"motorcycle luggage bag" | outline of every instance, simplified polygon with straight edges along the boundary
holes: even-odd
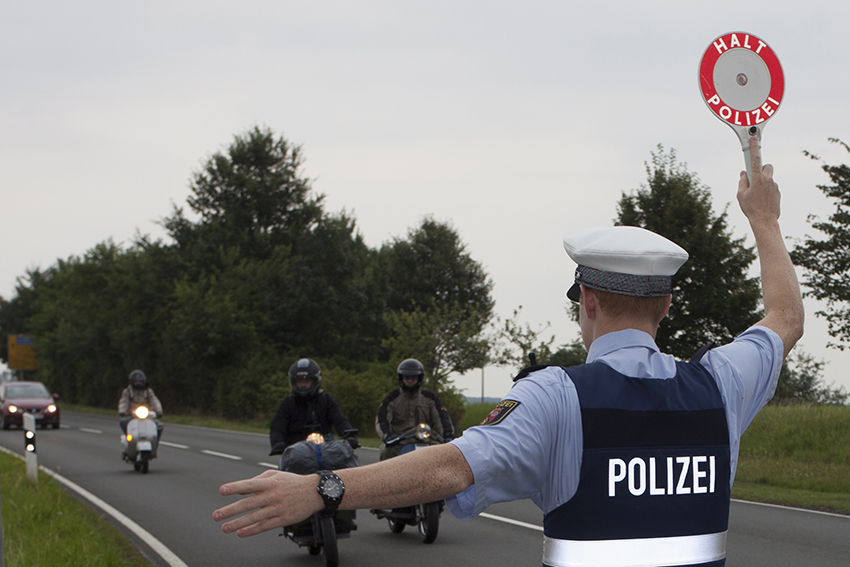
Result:
[[[281,458],[280,469],[286,471],[301,474],[311,474],[316,473],[320,470],[332,470],[360,466],[351,444],[346,440],[336,440],[315,445],[312,441],[304,441],[293,444],[285,449]]]

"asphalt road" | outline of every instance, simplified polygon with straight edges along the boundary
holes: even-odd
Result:
[[[224,534],[211,518],[212,511],[228,501],[217,492],[223,482],[255,476],[277,463],[276,457],[269,457],[267,436],[166,424],[158,459],[151,462],[149,475],[138,474],[120,458],[119,427],[115,418],[65,412],[61,430],[38,430],[38,461],[104,500],[150,532],[190,567],[228,565],[324,567],[323,556],[314,557],[287,539],[268,533],[246,539]],[[422,544],[415,527],[400,534],[391,534],[385,521],[359,510],[356,530],[350,539],[339,540],[341,566],[403,565],[412,567],[440,565],[475,566],[492,564],[537,567],[541,564],[542,531],[482,516],[468,523],[454,519],[447,511],[442,516],[438,538],[434,544]],[[847,566],[850,555],[850,518],[736,502],[732,502],[727,564],[731,566]],[[541,512],[528,500],[491,506],[487,514],[538,526],[543,522]],[[24,444],[21,430],[0,431],[0,444],[20,454]],[[361,465],[377,460],[377,451],[365,448],[357,450]],[[156,565],[166,565],[151,551],[131,536]]]

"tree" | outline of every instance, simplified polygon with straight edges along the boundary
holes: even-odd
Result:
[[[802,244],[797,243],[791,254],[793,263],[804,268],[803,284],[808,290],[803,295],[826,302],[826,307],[816,312],[817,316],[825,318],[828,323],[828,334],[838,341],[827,345],[843,350],[850,339],[850,278],[847,273],[850,268],[850,168],[846,165],[828,165],[810,152],[803,152],[813,159],[821,161],[823,169],[832,181],[833,185],[818,185],[819,189],[830,199],[835,199],[835,211],[829,218],[828,222],[821,221],[813,215],[809,215],[808,220],[812,227],[826,235],[826,240],[817,240],[807,235]],[[850,146],[836,138],[829,138],[831,142],[839,144],[850,153]]]
[[[512,318],[506,320],[498,329],[496,339],[501,343],[493,360],[494,364],[510,366],[518,371],[530,365],[529,353],[534,352],[538,364],[548,364],[552,354],[551,347],[555,340],[554,334],[547,340],[539,339],[540,335],[552,325],[548,322],[534,330],[528,323],[523,325],[519,321],[522,306],[518,306],[513,312]]]
[[[201,171],[196,173],[190,187],[192,194],[187,200],[190,209],[201,218],[195,224],[185,217],[182,209],[176,207],[171,216],[163,220],[163,225],[181,249],[194,251],[195,255],[215,255],[218,247],[237,247],[243,257],[268,258],[275,245],[292,244],[319,221],[323,214],[322,195],[312,196],[310,182],[299,173],[302,163],[301,146],[294,146],[281,137],[276,139],[270,129],[255,127],[241,136],[237,135],[225,154],[216,153],[206,162]]]
[[[770,403],[777,405],[808,404],[833,404],[840,405],[846,403],[850,395],[841,388],[834,389],[823,384],[822,373],[824,362],[815,360],[814,357],[804,352],[797,352],[783,362],[775,394]]]
[[[489,343],[484,336],[485,329],[492,317],[494,302],[490,295],[492,285],[482,266],[468,254],[458,234],[450,225],[426,217],[418,228],[410,230],[407,239],[397,239],[391,244],[383,247],[377,259],[376,275],[387,297],[384,318],[389,334],[383,345],[396,357],[420,357],[431,377],[433,390],[437,391],[450,373],[482,367],[487,362]]]
[[[666,154],[660,144],[657,153],[652,153],[652,164],[647,164],[648,182],[629,196],[624,193],[619,203],[616,224],[641,227],[662,235],[689,251],[690,258],[673,278],[673,301],[669,314],[661,323],[656,338],[659,349],[686,360],[703,345],[709,342],[726,343],[760,319],[759,303],[760,293],[758,279],[747,277],[747,270],[756,257],[753,248],[744,246],[744,239],[733,239],[727,224],[727,213],[713,214],[710,189],[700,183],[696,175],[688,171],[686,165],[676,163],[675,149]]]

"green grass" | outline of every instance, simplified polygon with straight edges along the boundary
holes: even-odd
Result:
[[[0,499],[2,505],[3,546],[5,567],[52,567],[57,565],[73,567],[151,566],[124,535],[77,499],[65,492],[61,486],[43,473],[39,473],[38,484],[32,482],[26,475],[25,462],[0,451]]]
[[[850,406],[767,406],[755,419],[743,436],[738,467],[732,494],[734,498],[774,503],[850,514]]]
[[[464,431],[470,427],[480,424],[485,418],[494,408],[496,404],[488,403],[471,403],[464,406],[465,412],[462,420],[458,427],[459,431]]]

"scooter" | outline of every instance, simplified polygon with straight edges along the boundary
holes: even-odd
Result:
[[[332,435],[324,436],[317,432],[311,433],[306,440],[288,446],[281,457],[279,469],[300,474],[312,474],[322,470],[336,470],[360,465],[348,438],[356,436],[358,430],[353,429],[343,432],[343,439],[334,440]],[[307,547],[310,555],[324,554],[326,567],[339,567],[339,557],[337,540],[350,537],[351,532],[357,529],[356,520],[356,510],[338,510],[332,515],[326,515],[320,512],[294,525],[284,527],[281,535],[285,536],[301,547]]]
[[[149,473],[149,461],[157,457],[158,441],[158,435],[156,417],[156,412],[150,411],[146,406],[140,406],[133,412],[133,416],[127,424],[126,433],[121,436],[122,452],[122,458],[126,461],[132,463],[135,471],[144,474]]]
[[[444,500],[434,502],[424,503],[413,506],[391,509],[371,509],[371,513],[376,515],[378,519],[387,519],[391,533],[401,533],[407,525],[417,525],[423,543],[433,543],[438,535],[440,515],[444,507]],[[415,439],[415,442],[405,444],[399,451],[399,455],[445,442],[443,438],[434,432],[428,424],[422,423],[386,443],[389,448],[410,439]]]

